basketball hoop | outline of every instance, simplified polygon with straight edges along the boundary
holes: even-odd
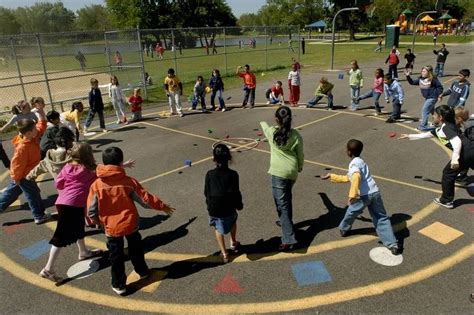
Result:
[[[369,4],[371,5],[366,5],[365,8],[365,12],[367,16],[367,17],[372,18],[374,14],[376,7],[376,5],[374,4]]]

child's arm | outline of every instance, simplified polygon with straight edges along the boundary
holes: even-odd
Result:
[[[137,180],[131,178],[134,189],[131,194],[131,198],[145,208],[155,209],[157,210],[161,210],[171,215],[174,210],[175,209],[170,207],[165,204],[156,196],[147,192]]]
[[[45,110],[39,109],[37,112],[39,118],[37,124],[36,122],[36,127],[38,134],[37,138],[39,138],[43,135],[47,128],[47,122],[44,111]]]
[[[384,84],[384,90],[385,100],[388,104],[389,103],[389,99],[391,95],[390,96],[390,92],[387,84]]]
[[[269,141],[273,141],[273,138],[271,133],[271,129],[267,122],[262,121],[261,123],[260,121],[260,125],[265,136],[268,140]]]
[[[353,203],[358,199],[359,199],[359,191],[361,180],[361,176],[360,172],[355,172],[352,174],[351,183],[348,199],[348,204],[352,204]]]
[[[1,129],[0,127],[0,132],[2,132],[8,128],[8,127],[14,123],[14,120],[16,123],[17,119],[16,121],[17,117],[17,115],[13,115],[9,121],[3,126],[2,127]]]
[[[469,95],[470,90],[470,86],[469,84],[465,84],[464,87],[462,94],[460,95],[459,102],[456,106],[465,106],[465,103]]]
[[[61,190],[63,190],[65,186],[65,178],[63,174],[64,167],[63,170],[61,170],[55,180],[55,185],[56,189]]]
[[[438,97],[438,101],[441,101],[443,97],[451,94],[452,92],[453,87],[455,83],[456,82],[453,82],[450,87],[446,90]]]
[[[404,100],[404,92],[402,88],[401,84],[398,83],[396,87],[397,88],[397,92],[399,96],[399,101],[400,105],[402,105]]]
[[[453,149],[453,151],[451,159],[451,168],[454,169],[458,169],[459,167],[459,162],[460,154],[462,147],[462,142],[458,135],[455,137],[449,140]]]
[[[98,199],[95,191],[93,185],[92,185],[89,190],[88,198],[87,203],[87,215],[91,220],[93,223],[98,224],[99,222],[99,210],[98,205],[99,207]]]
[[[237,210],[242,210],[243,208],[242,196],[239,187],[239,178],[238,173],[235,173],[235,175],[232,180],[232,184],[233,198],[234,204]]]
[[[424,132],[426,133],[410,134],[400,134],[402,135],[398,138],[401,139],[418,140],[422,139],[426,139],[434,137],[434,135],[430,132]]]
[[[47,163],[45,159],[42,159],[37,166],[30,171],[26,177],[27,180],[36,180],[37,177],[43,174],[48,172]]]
[[[298,133],[297,135],[298,141],[296,145],[296,152],[298,163],[298,172],[302,172],[303,168],[304,160],[303,144],[303,140],[300,134]]]
[[[80,122],[80,117],[79,117],[80,115],[78,111],[75,111],[73,114],[75,124],[77,129],[81,132],[82,132],[82,126]]]
[[[359,82],[359,85],[362,89],[364,81],[363,76],[363,75],[362,71],[359,70],[358,76],[360,84]]]
[[[180,95],[183,95],[183,86],[181,82],[178,83],[178,84],[180,91]]]

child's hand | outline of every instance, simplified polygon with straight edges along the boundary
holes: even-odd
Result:
[[[171,215],[175,210],[175,208],[173,208],[165,204],[164,208],[162,209],[161,210],[169,215]]]
[[[397,139],[409,139],[409,135],[407,134],[401,134],[399,138]]]
[[[405,70],[405,74],[406,76],[410,76],[410,71],[409,70]]]
[[[459,164],[451,164],[451,169],[455,170],[459,169]]]
[[[130,159],[129,160],[123,163],[123,167],[126,168],[131,168],[135,167],[136,161],[137,160]]]
[[[321,176],[322,181],[323,180],[326,180],[330,178],[332,176],[330,175],[332,174],[328,173],[325,175]]]
[[[354,198],[349,198],[348,201],[348,205],[352,205],[353,204],[359,200],[358,198],[352,197]]]

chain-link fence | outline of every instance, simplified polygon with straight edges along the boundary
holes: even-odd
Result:
[[[219,69],[222,75],[232,75],[238,65],[250,64],[253,71],[272,70],[288,66],[291,62],[291,57],[299,58],[299,26],[283,26],[281,27],[249,27],[205,28],[131,30],[38,34],[30,34],[0,37],[0,98],[2,102],[0,110],[4,112],[19,101],[37,96],[43,97],[48,104],[59,110],[67,110],[74,100],[86,100],[90,86],[90,78],[97,78],[107,101],[107,87],[111,74],[116,76],[128,96],[130,90],[138,86],[143,87],[145,99],[148,92],[155,93],[161,89],[163,80],[169,68],[174,68],[183,82],[193,82],[199,74],[207,80],[213,69]]]

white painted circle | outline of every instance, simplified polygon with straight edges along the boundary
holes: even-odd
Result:
[[[96,257],[96,259],[90,259],[82,261],[80,261],[77,263],[73,265],[68,269],[67,274],[68,278],[78,279],[82,279],[90,276],[99,270],[100,266],[99,262]]]
[[[393,255],[389,249],[385,247],[377,247],[372,249],[369,253],[370,258],[375,262],[381,265],[386,266],[395,266],[400,265],[403,261],[403,257],[400,253],[400,255]]]

